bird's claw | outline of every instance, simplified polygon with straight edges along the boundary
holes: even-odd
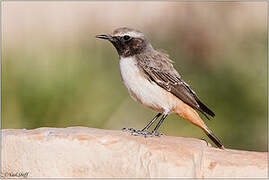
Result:
[[[163,133],[154,132],[151,133],[153,137],[154,136],[160,137],[164,135]]]
[[[132,135],[137,136],[142,136],[147,137],[151,136],[151,133],[146,131],[137,130],[133,128],[123,128],[122,131],[127,132],[128,132]]]
[[[122,131],[126,132],[130,132],[131,133],[136,131],[138,131],[133,128],[122,128]]]
[[[148,137],[152,136],[150,132],[138,130],[135,132],[131,133],[132,135],[137,136],[144,136],[145,138]]]
[[[159,137],[160,137],[164,134],[156,132],[151,132],[139,130],[137,130],[133,128],[123,128],[122,131],[127,132],[128,132],[132,135],[137,136],[144,136],[145,138],[148,137],[154,137],[152,136]]]

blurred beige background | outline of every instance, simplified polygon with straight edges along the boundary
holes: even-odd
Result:
[[[135,102],[130,98],[121,82],[118,64],[118,56],[115,49],[107,42],[94,38],[96,34],[111,33],[115,28],[126,26],[137,29],[145,33],[155,48],[165,50],[175,62],[175,66],[184,79],[196,92],[202,101],[216,113],[216,117],[210,121],[204,120],[207,124],[228,148],[263,151],[267,151],[267,2],[261,2],[124,2],[120,1],[107,2],[2,2],[2,31],[3,35],[2,50],[2,128],[24,128],[29,129],[48,126],[53,127],[84,126],[109,129],[119,129],[126,127],[142,128],[151,120],[155,113]],[[198,128],[174,115],[170,115],[159,130],[167,135],[205,138],[203,132]]]

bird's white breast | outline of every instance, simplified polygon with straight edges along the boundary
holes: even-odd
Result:
[[[120,58],[120,69],[121,75],[123,82],[132,98],[150,108],[156,111],[161,112],[170,112],[173,107],[178,103],[173,95],[159,86],[157,84],[146,79],[142,74],[136,63],[137,63],[135,59],[131,57],[126,57],[128,58]]]

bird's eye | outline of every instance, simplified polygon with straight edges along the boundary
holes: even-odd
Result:
[[[123,38],[126,42],[127,41],[131,39],[132,38],[128,35],[124,35]]]

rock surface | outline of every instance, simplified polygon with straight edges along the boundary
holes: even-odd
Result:
[[[37,178],[60,177],[100,177],[104,178],[121,177],[129,178],[133,177],[137,178],[176,177],[204,178],[217,177],[246,177],[250,178],[255,177],[259,177],[264,178],[268,176],[267,171],[267,152],[256,152],[233,150],[228,149],[222,150],[208,146],[205,141],[192,138],[175,137],[167,136],[146,138],[139,136],[132,136],[126,132],[96,129],[81,127],[72,127],[68,128],[42,128],[31,130],[9,129],[2,130],[2,162],[1,177],[33,177]]]

